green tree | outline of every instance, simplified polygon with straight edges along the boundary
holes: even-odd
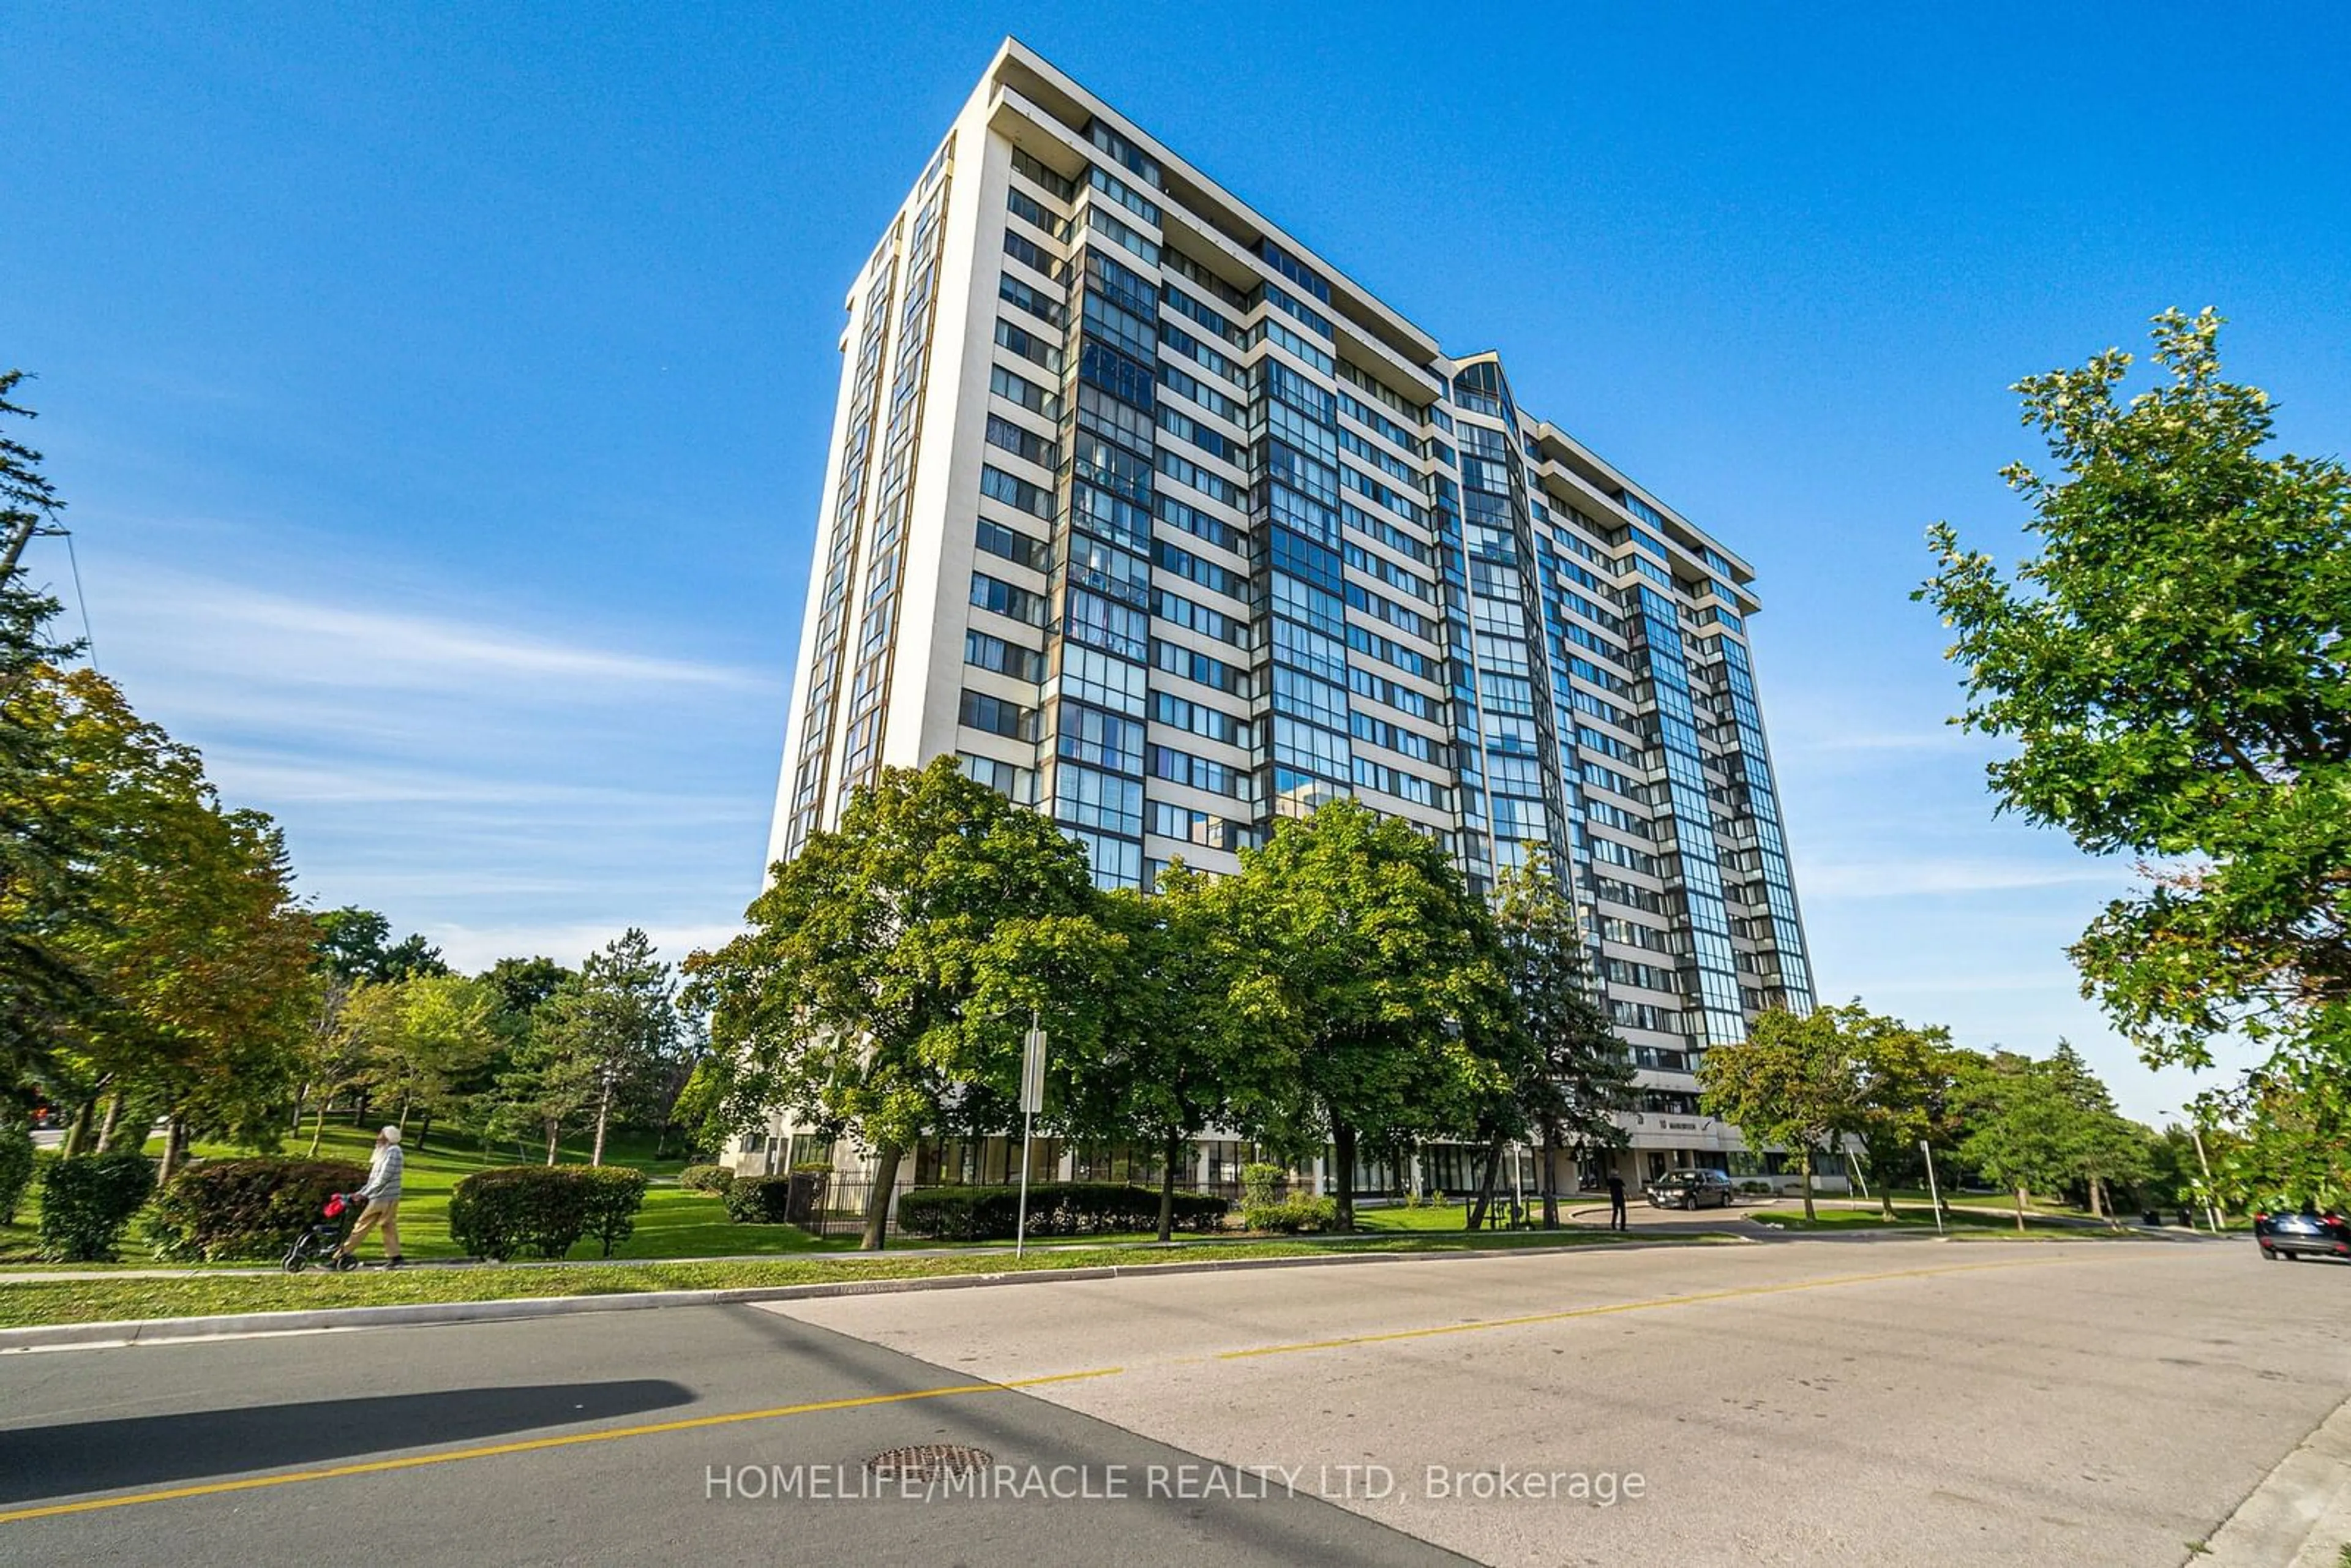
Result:
[[[139,1129],[158,1111],[172,1120],[164,1175],[176,1164],[191,1127],[274,1147],[310,1019],[312,919],[294,904],[281,837],[266,815],[225,810],[204,774],[199,757],[132,713],[118,687],[90,669],[38,665],[26,674],[14,693],[18,717],[50,735],[49,770],[36,785],[78,823],[87,851],[77,868],[87,913],[54,933],[55,950],[82,976],[87,997],[58,1051],[68,1076],[107,1098],[107,1135],[129,1108]],[[68,1141],[78,1151],[89,1125],[87,1103]]]
[[[388,1036],[376,1044],[372,1086],[386,1101],[397,1103],[399,1124],[405,1130],[413,1115],[424,1118],[414,1145],[421,1150],[428,1141],[433,1119],[458,1114],[483,1087],[482,1075],[504,1044],[496,1024],[499,998],[494,988],[481,981],[450,975],[413,974],[372,989],[392,999]]]
[[[2064,1082],[2047,1065],[2011,1052],[1997,1051],[1966,1077],[1959,1089],[1959,1102],[1965,1128],[1959,1153],[1975,1170],[2014,1192],[2016,1228],[2025,1229],[2027,1200],[2032,1191],[2057,1192],[2075,1175],[2080,1109],[2067,1095]]]
[[[1966,1055],[1950,1045],[1948,1030],[1939,1026],[1914,1027],[1890,1017],[1862,1013],[1849,1018],[1846,1030],[1857,1071],[1857,1114],[1855,1131],[1862,1140],[1869,1171],[1878,1185],[1882,1213],[1891,1218],[1895,1213],[1892,1190],[1897,1180],[1924,1169],[1918,1145],[1950,1147],[1958,1134],[1954,1096]]]
[[[2117,392],[2132,360],[2119,350],[2019,384],[2026,421],[2047,435],[2054,475],[2013,465],[2005,476],[2032,507],[2035,554],[2005,578],[1987,553],[1964,549],[1948,524],[1929,532],[1940,570],[1920,591],[1957,635],[1949,655],[1966,673],[1968,704],[1957,723],[2017,743],[1988,773],[2001,807],[2065,831],[2088,853],[2129,852],[2152,864],[2146,890],[2111,902],[2072,950],[2085,986],[2150,1062],[2210,1066],[2213,1039],[2238,1035],[2270,1054],[2256,1072],[2269,1084],[2351,1081],[2351,475],[2339,461],[2271,454],[2273,407],[2264,392],[2221,378],[2216,314],[2169,311],[2154,319],[2154,355],[2164,382],[2124,402]],[[2283,1170],[2351,1134],[2351,1109],[2339,1093],[2297,1100],[2307,1154],[2266,1140]],[[2249,1083],[2241,1106],[2271,1103]]]
[[[414,977],[443,977],[452,973],[437,948],[420,934],[413,933],[397,943],[389,943],[391,925],[382,914],[353,905],[323,912],[316,917],[319,934],[318,948],[320,964],[344,982],[361,980],[389,982]]]
[[[1492,1134],[1538,1134],[1541,1145],[1543,1225],[1553,1228],[1558,1224],[1555,1161],[1560,1149],[1620,1146],[1625,1140],[1615,1113],[1633,1105],[1635,1091],[1630,1051],[1595,996],[1583,932],[1573,904],[1542,856],[1537,854],[1499,878],[1493,913],[1501,973],[1510,1000],[1510,1072],[1506,1103],[1509,1114],[1492,1119],[1479,1202],[1467,1218],[1475,1229],[1494,1186],[1501,1151]]]
[[[593,1087],[590,1166],[601,1165],[613,1116],[647,1109],[679,1051],[682,1038],[672,967],[660,960],[646,933],[633,926],[586,959],[576,980],[559,987],[548,1002],[550,1037],[557,1049]],[[675,1085],[669,1085],[669,1094],[659,1096],[661,1112],[674,1096]]]
[[[95,998],[89,978],[61,944],[65,933],[96,919],[86,867],[97,850],[84,802],[59,787],[58,735],[46,715],[28,712],[25,696],[78,649],[56,640],[47,629],[58,608],[55,600],[27,589],[23,566],[13,564],[0,575],[0,1092],[37,1077],[76,1104],[87,1104],[87,1093],[73,1093],[72,1065],[59,1061],[58,1050]],[[21,539],[56,517],[64,507],[41,470],[42,456],[0,425],[0,539]],[[33,411],[11,401],[25,372],[0,371],[0,420],[35,418]]]
[[[1083,946],[1100,956],[1086,975],[1070,977],[1071,990],[1091,983],[1090,1005],[1074,1019],[1063,1009],[1065,1038],[1057,1039],[1049,1059],[1049,1103],[1064,1135],[1081,1141],[1130,1142],[1156,1151],[1160,1166],[1159,1238],[1169,1239],[1182,1161],[1192,1142],[1211,1125],[1247,1134],[1266,1122],[1293,1064],[1267,1040],[1242,1025],[1231,1004],[1243,972],[1233,930],[1213,883],[1177,862],[1161,873],[1152,897],[1123,892],[1104,898],[1095,924],[1100,936]]]
[[[1864,1124],[1862,1073],[1854,1034],[1868,1026],[1871,1017],[1855,1002],[1842,1008],[1822,1008],[1802,1018],[1782,1009],[1770,1009],[1756,1017],[1746,1041],[1710,1047],[1698,1071],[1703,1109],[1737,1127],[1751,1149],[1779,1144],[1799,1161],[1806,1219],[1815,1218],[1813,1182],[1814,1155]]]
[[[2112,1190],[2117,1186],[2136,1189],[2153,1169],[2147,1146],[2149,1130],[2119,1115],[2109,1092],[2069,1042],[2062,1040],[2044,1066],[2057,1091],[2075,1113],[2069,1133],[2069,1156],[2075,1177],[2082,1183],[2086,1207],[2094,1216],[2113,1218]]]
[[[983,970],[1019,969],[1031,936],[1049,941],[1058,921],[1091,919],[1096,897],[1082,851],[1043,817],[962,776],[951,757],[919,770],[890,769],[852,799],[837,830],[812,835],[795,858],[774,867],[770,885],[746,912],[750,929],[720,949],[690,957],[694,1008],[709,1012],[714,1061],[726,1073],[729,1124],[746,1128],[779,1106],[822,1131],[852,1135],[876,1160],[862,1246],[881,1249],[899,1161],[916,1138],[945,1124],[976,1084],[1018,1082],[1018,1033],[986,1020],[975,998],[992,983]],[[1058,1029],[1059,1005],[1045,1009],[1048,1029]]]
[[[1437,1131],[1455,1132],[1474,1124],[1477,1110],[1508,1090],[1509,1075],[1488,1051],[1507,1020],[1508,1003],[1491,921],[1439,844],[1402,821],[1380,818],[1358,801],[1343,798],[1322,805],[1310,818],[1283,820],[1265,847],[1241,852],[1239,871],[1214,889],[1247,966],[1231,991],[1238,1018],[1297,1064],[1286,1114],[1290,1138],[1328,1136],[1336,1167],[1338,1227],[1353,1228],[1354,1172],[1359,1146],[1392,1149]]]
[[[2210,1092],[2199,1103],[2199,1120],[2213,1168],[2215,1200],[2240,1210],[2267,1206],[2312,1204],[2326,1209],[2351,1208],[2351,1083],[2322,1061],[2302,1061],[2276,1064],[2226,1090]]]

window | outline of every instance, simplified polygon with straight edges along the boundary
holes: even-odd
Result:
[[[990,444],[1050,470],[1059,467],[1058,443],[1030,431],[1006,418],[991,413],[987,416],[985,438]]]
[[[1140,773],[1144,732],[1142,723],[1064,700],[1058,710],[1058,752],[1061,757],[1127,773]]]
[[[1064,762],[1055,768],[1055,819],[1074,825],[1139,836],[1142,831],[1144,788],[1140,779],[1124,779]]]
[[[1044,622],[1045,601],[1041,594],[1007,583],[983,573],[974,572],[970,600],[973,605],[1029,624],[1041,626]]]
[[[1063,305],[1040,290],[1007,273],[1000,277],[999,296],[1004,301],[1038,318],[1049,325],[1057,328],[1064,324]]]
[[[1016,805],[1029,806],[1034,803],[1034,770],[969,753],[958,753],[960,769],[966,776],[1004,795]]]
[[[1043,678],[1043,658],[1040,653],[980,632],[967,632],[966,662],[969,664],[1033,684]]]
[[[1037,517],[1050,518],[1052,514],[1052,497],[1050,492],[1043,487],[991,466],[983,465],[980,488],[983,496]]]
[[[1064,632],[1071,638],[1125,657],[1142,659],[1149,644],[1147,612],[1091,591],[1074,587],[1069,591]]]
[[[967,690],[962,694],[960,721],[970,727],[1032,743],[1037,737],[1037,710],[976,691]]]
[[[991,391],[1013,402],[1051,420],[1058,418],[1060,401],[1058,395],[1028,381],[1000,365],[991,368]]]
[[[1062,657],[1062,690],[1066,695],[1077,697],[1124,715],[1138,716],[1144,712],[1147,676],[1144,666],[1076,643],[1064,643]]]

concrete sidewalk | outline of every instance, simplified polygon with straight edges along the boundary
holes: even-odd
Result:
[[[2322,1423],[2257,1486],[2209,1542],[2209,1552],[2190,1559],[2218,1568],[2338,1568],[2351,1550],[2351,1403],[2345,1404]]]

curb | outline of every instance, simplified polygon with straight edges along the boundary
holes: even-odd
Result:
[[[1583,1246],[1553,1249],[1482,1249],[1435,1252],[1356,1251],[1313,1256],[1223,1260],[779,1285],[340,1308],[0,1329],[0,1355],[64,1349],[124,1348],[230,1338],[520,1320],[586,1313],[760,1302],[1244,1270],[1520,1256],[1587,1250]]]
[[[2208,1541],[2208,1553],[2190,1560],[2227,1568],[2334,1568],[2351,1539],[2351,1402],[2346,1402],[2323,1421],[2254,1488]]]

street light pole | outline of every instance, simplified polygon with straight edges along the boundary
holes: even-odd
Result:
[[[1023,1120],[1023,1141],[1016,1228],[1016,1260],[1025,1255],[1025,1226],[1030,1168],[1034,1114],[1041,1109],[1044,1076],[1046,1038],[1040,1027],[1038,1009],[1032,1005],[1031,1028],[1025,1038],[1021,1095]]]
[[[1938,1187],[1934,1168],[1930,1145],[1927,1140],[1921,1139],[1918,1145],[1925,1157],[1930,1189],[1930,1203],[1934,1212],[1939,1239],[1945,1235],[1944,1221],[1940,1207]]]

